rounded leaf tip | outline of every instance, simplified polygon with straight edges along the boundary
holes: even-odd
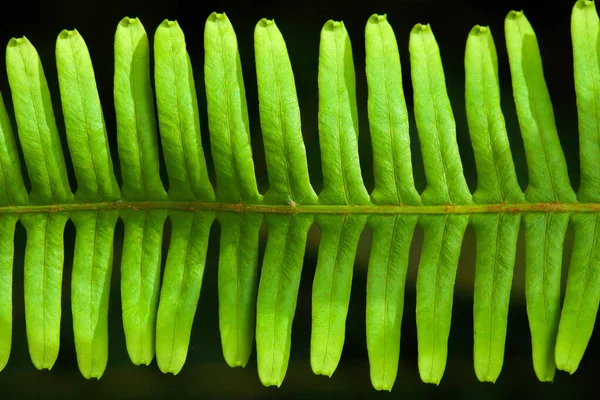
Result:
[[[524,17],[524,13],[522,10],[516,11],[518,10],[513,10],[508,13],[507,19],[518,19]]]
[[[14,37],[9,40],[7,47],[17,47],[21,45],[26,45],[30,43],[26,36],[23,36],[19,38],[14,38]]]
[[[227,21],[228,19],[226,13],[212,12],[208,18],[208,21],[215,22],[223,21]]]
[[[594,6],[594,1],[592,0],[578,0],[576,6],[581,7],[579,8],[592,7]]]
[[[79,31],[78,33],[77,29],[70,30],[64,29],[59,34],[58,38],[61,39],[68,39],[71,37],[75,37],[79,36]]]
[[[140,22],[138,18],[136,17],[124,17],[120,22],[121,25],[125,27],[127,27],[131,25],[135,25],[139,23]]]
[[[168,27],[176,27],[178,26],[178,22],[175,20],[171,20],[165,19],[162,23],[163,26]]]
[[[325,23],[324,30],[335,31],[335,30],[344,29],[344,25],[343,21],[338,21],[330,20]]]
[[[411,32],[412,33],[419,33],[423,32],[423,33],[431,30],[431,28],[429,24],[425,24],[417,23],[413,28]]]
[[[273,19],[262,18],[258,23],[258,27],[264,28],[268,28],[270,26],[274,26],[275,24]]]

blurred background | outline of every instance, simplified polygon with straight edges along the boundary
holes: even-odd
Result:
[[[356,72],[360,135],[360,158],[366,189],[373,190],[372,156],[366,107],[367,93],[364,65],[364,26],[371,13],[387,13],[399,43],[407,105],[413,111],[407,36],[415,23],[430,23],[441,51],[449,93],[457,125],[457,138],[468,184],[473,192],[477,183],[464,106],[464,48],[467,35],[473,24],[489,25],[494,36],[498,53],[503,108],[520,185],[526,189],[527,169],[514,106],[503,32],[503,19],[511,9],[523,10],[537,33],[559,133],[574,188],[579,186],[577,122],[569,23],[573,1],[389,0],[300,2],[239,0],[234,2],[200,1],[185,3],[174,0],[100,1],[59,0],[3,4],[0,42],[7,43],[11,37],[26,35],[40,53],[52,95],[56,118],[66,150],[54,55],[55,38],[62,29],[77,29],[86,40],[93,60],[117,176],[120,181],[115,131],[115,113],[112,105],[113,41],[116,25],[123,16],[140,17],[150,37],[163,18],[178,20],[185,33],[197,85],[203,143],[213,184],[214,174],[210,154],[203,77],[203,32],[205,20],[212,11],[226,12],[233,24],[238,38],[247,93],[255,166],[261,193],[269,187],[258,115],[253,45],[253,27],[263,17],[274,18],[286,40],[296,80],[311,179],[318,193],[322,187],[317,125],[317,75],[319,36],[322,25],[329,19],[343,20],[352,40]],[[339,367],[331,379],[311,374],[309,359],[311,291],[320,234],[314,225],[309,235],[292,337],[291,362],[282,388],[263,388],[257,376],[255,353],[246,368],[230,369],[224,362],[220,347],[217,301],[218,223],[213,224],[203,285],[185,367],[177,377],[161,374],[156,365],[136,367],[128,359],[122,327],[119,280],[123,225],[117,224],[110,308],[110,359],[102,380],[87,381],[79,374],[74,347],[70,306],[70,280],[75,229],[69,221],[65,233],[65,257],[63,291],[63,312],[60,355],[52,371],[37,371],[29,361],[24,320],[23,263],[26,236],[22,225],[17,225],[14,271],[14,321],[12,354],[6,369],[0,373],[0,398],[54,397],[59,398],[152,398],[181,397],[261,399],[266,398],[403,398],[409,397],[500,398],[515,394],[548,398],[574,397],[596,386],[595,366],[600,358],[600,339],[595,331],[579,369],[573,376],[558,371],[553,384],[539,384],[533,372],[529,331],[524,300],[524,245],[520,235],[510,309],[504,368],[496,384],[478,383],[473,370],[472,309],[475,253],[474,233],[470,227],[466,232],[457,275],[447,368],[439,387],[422,383],[418,376],[415,316],[415,281],[423,234],[416,228],[409,261],[398,377],[392,393],[378,393],[370,385],[365,332],[365,311],[366,275],[371,237],[367,228],[362,235],[357,254],[344,351]],[[411,121],[411,144],[416,185],[420,192],[426,185],[415,125]],[[0,63],[0,88],[8,109],[12,110],[4,63]],[[564,250],[563,293],[572,241],[572,232],[569,228]],[[163,246],[165,259],[170,229],[167,221]],[[259,256],[263,255],[267,234],[263,226]],[[65,152],[73,190],[77,183]]]

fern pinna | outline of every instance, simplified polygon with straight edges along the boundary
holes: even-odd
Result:
[[[578,0],[572,12],[572,40],[580,138],[581,182],[577,195],[571,187],[545,80],[535,33],[522,12],[509,12],[504,25],[516,108],[527,159],[529,183],[524,194],[518,186],[500,102],[497,58],[491,31],[476,25],[468,35],[465,57],[467,119],[477,167],[477,189],[472,196],[464,178],[439,50],[430,26],[417,24],[409,34],[414,110],[428,187],[420,195],[414,187],[408,134],[409,118],[403,92],[398,45],[385,15],[372,15],[365,29],[369,121],[373,150],[375,189],[370,195],[363,184],[358,157],[358,127],[354,68],[350,40],[342,22],[327,21],[321,32],[318,74],[319,98],[318,120],[324,188],[317,196],[310,183],[293,73],[283,38],[274,21],[261,19],[254,32],[259,109],[270,188],[263,196],[257,189],[241,65],[234,30],[225,14],[212,13],[206,22],[204,75],[212,157],[216,174],[215,190],[210,182],[202,146],[194,78],[182,30],[175,21],[165,21],[157,28],[153,42],[154,71],[151,77],[149,41],[140,20],[125,17],[116,28],[114,94],[122,187],[116,181],[91,60],[83,38],[75,31],[61,31],[56,43],[56,61],[67,140],[77,181],[77,192],[72,195],[47,83],[38,54],[27,38],[11,39],[6,50],[6,66],[20,142],[32,190],[24,186],[16,143],[4,102],[0,106],[0,370],[6,365],[11,348],[13,241],[15,225],[19,220],[28,232],[24,268],[27,339],[32,362],[38,369],[51,369],[59,351],[64,228],[69,217],[77,227],[70,302],[78,364],[84,378],[101,378],[109,358],[107,320],[115,224],[121,217],[125,230],[121,268],[122,315],[128,354],[133,364],[149,364],[155,356],[160,370],[177,374],[184,365],[202,282],[210,228],[216,219],[221,227],[218,273],[219,318],[223,355],[229,366],[246,366],[256,339],[258,374],[263,385],[282,385],[289,359],[292,327],[308,229],[315,223],[322,232],[312,296],[311,366],[315,374],[333,375],[343,348],[355,254],[361,232],[367,227],[374,234],[368,269],[366,329],[372,384],[378,390],[391,390],[396,379],[400,348],[400,330],[409,249],[416,223],[423,227],[424,239],[417,280],[418,367],[423,382],[439,383],[445,370],[454,284],[463,235],[469,223],[474,227],[477,242],[474,305],[474,369],[479,380],[495,382],[502,368],[509,299],[519,228],[525,226],[526,298],[535,373],[541,381],[552,381],[556,367],[572,373],[577,369],[591,335],[600,298],[600,174],[600,102],[599,21],[593,1]],[[569,221],[575,233],[565,297],[561,308],[560,278],[563,243]],[[162,231],[167,217],[173,225],[164,274],[160,277]],[[258,237],[264,222],[268,231],[267,247],[259,270]],[[168,191],[160,180],[158,133],[168,175]]]

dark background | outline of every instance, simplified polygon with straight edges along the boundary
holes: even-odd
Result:
[[[503,19],[511,9],[524,10],[537,33],[558,128],[574,188],[578,187],[579,177],[577,126],[569,22],[574,1],[388,0],[297,2],[274,1],[229,3],[213,1],[186,3],[175,1],[58,1],[1,3],[0,42],[5,43],[12,37],[27,36],[40,53],[52,95],[58,126],[64,138],[54,57],[55,38],[62,29],[78,29],[88,44],[93,61],[118,177],[114,109],[112,105],[113,41],[116,25],[123,16],[140,17],[150,37],[163,18],[177,19],[184,30],[196,79],[203,139],[211,178],[215,178],[210,156],[202,71],[203,61],[203,32],[205,20],[213,10],[227,13],[238,36],[248,100],[255,164],[260,189],[263,194],[268,185],[259,123],[253,48],[253,27],[261,17],[274,18],[286,40],[296,79],[311,178],[317,192],[322,188],[317,126],[317,76],[319,33],[327,19],[343,20],[352,40],[356,71],[360,129],[360,156],[366,188],[373,189],[372,159],[366,107],[367,94],[364,67],[364,26],[371,13],[387,13],[399,43],[408,108],[412,110],[407,37],[414,23],[430,23],[440,46],[450,96],[457,124],[457,138],[469,187],[476,189],[476,176],[464,109],[464,46],[468,32],[474,24],[490,25],[498,51],[503,106],[520,184],[524,190],[528,175],[514,107],[503,33]],[[60,355],[52,371],[37,371],[29,360],[24,321],[22,271],[26,234],[21,225],[17,225],[14,276],[14,327],[11,359],[0,375],[0,398],[57,397],[163,398],[168,397],[237,398],[322,397],[327,398],[410,397],[502,398],[514,394],[556,398],[580,396],[597,386],[595,365],[600,359],[599,333],[594,334],[581,365],[573,376],[557,371],[554,384],[538,383],[532,367],[529,331],[524,303],[523,242],[520,236],[510,310],[504,367],[496,385],[479,383],[474,375],[472,357],[472,308],[475,252],[473,229],[467,230],[459,263],[446,371],[439,387],[422,383],[418,376],[415,319],[415,280],[422,238],[421,229],[416,229],[410,256],[398,378],[391,394],[376,392],[370,385],[365,333],[365,286],[371,233],[365,229],[357,254],[345,345],[341,363],[331,379],[311,374],[309,359],[311,289],[320,234],[315,226],[310,231],[293,332],[293,342],[288,373],[281,389],[264,388],[257,377],[255,353],[246,369],[229,369],[221,356],[217,306],[218,223],[213,225],[203,285],[186,365],[178,376],[162,375],[154,362],[149,368],[131,365],[126,352],[120,312],[119,265],[124,227],[119,221],[115,240],[115,257],[110,306],[110,356],[107,370],[100,381],[86,381],[78,372],[74,347],[70,311],[70,277],[75,231],[71,222],[66,227],[62,331]],[[420,192],[426,186],[414,121],[411,128],[415,181]],[[12,112],[4,63],[0,63],[0,88],[8,108]],[[569,230],[565,246],[563,279],[566,275],[573,232]],[[163,246],[165,258],[170,228],[167,222]],[[263,226],[260,255],[264,250],[267,231]],[[74,176],[68,165],[72,188],[76,188]]]

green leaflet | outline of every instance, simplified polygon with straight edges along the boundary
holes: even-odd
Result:
[[[26,38],[10,40],[6,53],[7,72],[11,89],[19,135],[32,187],[29,199],[34,204],[58,204],[71,202],[73,197],[69,186],[64,159],[53,113],[49,90],[37,51]],[[32,361],[37,369],[51,369],[58,355],[60,331],[62,270],[64,258],[63,239],[63,230],[68,217],[67,212],[38,216],[31,214],[22,216],[21,220],[27,231],[27,241],[24,270],[26,321],[28,342]]]
[[[319,204],[369,204],[369,196],[364,186],[358,161],[358,123],[354,67],[350,40],[343,23],[329,20],[322,29],[320,42],[318,78],[319,94],[319,111],[318,115],[319,131],[319,141],[321,149],[324,186],[319,196]]]
[[[414,96],[415,117],[422,149],[427,185],[422,197],[423,204],[467,204],[471,202],[471,196],[464,177],[456,140],[456,128],[445,85],[445,79],[437,43],[429,26],[418,24],[411,31],[409,45]],[[424,231],[423,251],[419,266],[417,281],[417,301],[416,312],[418,344],[418,359],[420,376],[424,382],[439,384],[445,369],[447,354],[447,342],[450,328],[453,288],[463,236],[469,219],[468,215],[448,215],[444,216],[423,216],[418,220]]]
[[[12,285],[13,281],[12,276],[14,249],[14,231],[17,220],[17,216],[11,215],[2,215],[0,218],[0,371],[2,371],[6,365],[10,355],[12,339],[12,315],[13,311],[12,302]]]
[[[232,204],[247,203],[262,204],[262,198],[257,189],[250,139],[249,125],[243,80],[236,36],[232,26],[225,14],[212,13],[206,21],[204,38],[205,50],[205,81],[212,155],[214,160],[217,184],[216,197],[218,201]],[[221,338],[224,356],[229,366],[246,366],[252,346],[253,320],[255,314],[253,296],[256,291],[256,281],[258,266],[258,233],[262,220],[262,215],[254,215],[246,218],[224,213],[217,216],[222,229],[219,268],[219,307]]]
[[[154,68],[156,87],[158,113],[162,143],[169,179],[169,198],[173,200],[191,200],[214,201],[213,189],[209,180],[201,142],[198,109],[195,86],[191,64],[186,49],[184,35],[177,22],[165,20],[157,29],[154,40],[155,64]]]
[[[214,201],[214,192],[209,180],[201,142],[197,101],[192,69],[186,48],[184,35],[177,22],[166,20],[157,28],[154,41],[155,59],[155,75],[158,115],[163,149],[169,177],[169,199]],[[156,341],[157,362],[161,371],[177,374],[186,360],[192,325],[200,293],[209,233],[214,217],[214,213],[183,212],[175,210],[169,213],[173,226],[157,316]]]
[[[219,324],[224,357],[228,365],[233,367],[246,365],[250,356],[255,333],[256,297],[258,274],[258,255],[259,231],[262,224],[262,215],[244,214],[220,213],[218,217],[221,228],[221,237],[218,276],[219,314]],[[256,351],[260,352],[259,344]]]
[[[577,97],[577,102],[580,154],[580,185],[578,191],[578,199],[583,202],[598,202],[600,198],[600,176],[595,169],[600,162],[600,141],[597,136],[600,128],[600,123],[598,119],[600,111],[598,104],[600,100],[600,90],[599,29],[599,21],[594,1],[580,0],[574,5],[571,17],[571,33],[573,49],[575,90]]]
[[[404,302],[404,291],[410,245],[417,220],[417,216],[377,216],[369,218],[369,226],[373,233],[371,251],[368,268],[366,309],[367,345],[370,367],[371,382],[375,389],[391,391],[397,375],[400,351],[400,332]]]
[[[481,215],[471,216],[470,222],[475,229],[476,241],[476,263],[473,307],[474,327],[474,367],[477,378],[483,382],[495,382],[501,371],[503,363],[507,325],[508,309],[513,276],[518,235],[521,219],[520,215],[500,213],[495,215]]]
[[[115,37],[115,59],[114,92],[117,123],[117,135],[123,182],[123,199],[166,200],[167,196],[160,180],[156,127],[150,80],[148,39],[145,30],[138,19],[125,18],[119,23]],[[160,283],[160,272],[161,248],[155,243],[162,243],[163,224],[167,214],[166,210],[154,210],[138,212],[128,210],[121,214],[125,227],[125,232],[121,265],[121,288],[123,319],[128,353],[134,365],[149,364],[154,357],[155,325]]]
[[[266,219],[269,232],[269,237],[266,248],[258,293],[256,332],[258,371],[261,382],[266,386],[280,386],[286,374],[290,352],[292,323],[295,312],[299,285],[308,229],[310,228],[313,219],[311,215],[268,215]]]
[[[257,24],[254,35],[256,64],[261,124],[265,150],[270,187],[265,196],[265,202],[272,204],[316,204],[317,197],[310,183],[305,150],[300,123],[300,113],[292,69],[284,40],[274,21],[263,19]]]
[[[101,105],[96,87],[94,74],[88,50],[83,39],[77,31],[68,31],[64,30],[58,36],[56,46],[57,69],[60,87],[61,100],[68,140],[77,180],[77,187],[76,200],[82,202],[104,200],[115,200],[120,198],[120,193],[113,169]]]
[[[500,97],[497,56],[493,39],[489,28],[485,27],[475,26],[469,34],[466,46],[465,59],[465,94],[468,125],[476,162],[478,186],[473,196],[475,202],[481,204],[490,204],[507,202],[514,203],[520,203],[524,201],[524,196],[518,183],[507,135],[503,114],[500,105]]]
[[[89,53],[83,39],[78,32],[65,30],[59,34],[56,45],[57,68],[61,94],[61,99],[68,141],[78,185],[75,198],[78,202],[109,201],[120,199],[120,191],[114,174],[103,116]],[[73,327],[80,371],[85,378],[100,378],[104,371],[108,357],[108,331],[107,320],[112,266],[114,229],[118,215],[118,211],[104,212],[74,212],[72,218],[76,228],[76,241],[73,267],[71,301],[73,316]]]
[[[476,161],[478,186],[473,196],[475,203],[520,203],[524,201],[524,196],[518,184],[500,104],[497,57],[492,35],[487,27],[474,26],[467,40],[465,59],[466,87],[465,85],[467,118]],[[474,295],[474,361],[475,373],[480,381],[496,382],[503,364],[508,308],[514,265],[518,233],[521,219],[520,215],[498,214],[494,215],[474,215],[469,219],[475,230],[477,250]]]
[[[555,360],[557,368],[573,373],[577,369],[592,333],[600,299],[600,278],[597,267],[600,244],[597,236],[598,214],[589,215],[575,214],[570,218],[575,232],[574,246],[572,251],[565,297],[556,341]],[[578,1],[573,8],[571,23],[571,32],[573,47],[575,86],[577,97],[578,116],[580,137],[581,180],[577,198],[584,202],[597,202],[600,198],[600,180],[595,168],[599,159],[600,140],[598,136],[598,88],[600,84],[600,69],[598,55],[599,18],[593,1]]]
[[[27,335],[29,350],[32,362],[37,369],[51,369],[58,355],[60,342],[61,292],[64,255],[63,236],[64,228],[68,218],[68,214],[63,212],[58,213],[47,213],[39,215],[31,214],[23,215],[20,220],[25,227],[27,234],[27,242],[25,254],[24,276],[25,312]]]
[[[363,183],[358,160],[358,126],[354,69],[350,40],[347,32],[342,22],[328,21],[321,31],[318,78],[319,90],[319,140],[321,145],[324,186],[319,196],[319,204],[370,204],[369,197]],[[318,216],[316,222],[322,232],[321,242],[313,286],[312,307],[311,354],[311,366],[314,373],[331,376],[339,363],[345,336],[345,325],[349,302],[354,259],[359,238],[366,222],[366,216]]]
[[[20,205],[28,203],[28,195],[24,185],[13,131],[4,103],[3,97],[0,93],[0,167],[2,172],[0,176],[0,205]]]
[[[205,59],[204,70],[212,154],[215,166],[217,185],[216,196],[219,201],[230,203],[260,203],[263,197],[258,193],[251,150],[248,116],[243,79],[235,32],[226,15],[214,13],[207,18],[204,35]]]
[[[420,376],[423,382],[439,384],[445,370],[447,355],[447,344],[450,328],[454,285],[460,251],[465,230],[468,223],[468,216],[457,215],[420,217],[419,222],[424,232],[422,253],[417,276],[417,298],[416,313],[418,348],[418,363]]]
[[[456,128],[453,114],[446,90],[445,79],[438,46],[429,25],[416,24],[410,34],[409,45],[411,68],[411,78],[413,85],[415,118],[419,135],[425,169],[427,184],[426,188],[422,195],[423,204],[467,204],[471,202],[471,195],[463,174],[456,138]]]
[[[570,184],[565,161],[556,130],[551,102],[544,78],[537,40],[532,28],[522,12],[513,12],[506,17],[505,29],[515,103],[525,149],[529,174],[529,183],[525,193],[526,199],[530,202],[576,202],[576,196]],[[552,381],[554,376],[554,347],[560,309],[560,274],[562,259],[562,245],[568,222],[568,214],[555,215],[551,214],[544,215],[525,213],[524,218],[526,229],[526,277],[527,307],[532,337],[532,347],[535,371],[539,381]],[[549,245],[548,240],[557,245]]]
[[[71,216],[76,228],[75,252],[74,256],[71,289],[71,305],[73,317],[73,328],[79,368],[84,378],[100,378],[105,370],[108,358],[108,308],[113,258],[113,245],[115,225],[118,217],[118,211],[75,212]]]
[[[600,261],[600,249],[599,214],[574,214],[571,219],[575,234],[573,249],[571,255],[566,292],[556,340],[555,361],[557,368],[564,370],[572,374],[577,369],[592,334],[600,300],[600,274],[597,266]]]
[[[376,204],[420,204],[420,198],[414,186],[408,131],[408,116],[402,87],[400,61],[395,35],[385,16],[374,15],[369,18],[365,30],[367,79],[369,91],[369,121],[373,146],[375,189],[370,198]],[[366,332],[372,385],[378,390],[391,390],[397,374],[400,349],[400,330],[403,310],[405,277],[408,264],[408,253],[417,217],[413,216],[374,216],[369,218],[369,226],[373,233],[371,253],[368,269],[367,288]]]
[[[311,359],[311,366],[314,373],[331,377],[339,362],[345,338],[346,319],[348,311],[355,256],[360,235],[365,225],[367,217],[363,215],[350,215],[342,217],[332,216],[317,216],[317,223],[322,233],[321,243],[319,247],[317,266],[313,283],[312,300]]]
[[[131,361],[136,365],[149,365],[155,354],[155,331],[159,292],[160,288],[161,246],[155,245],[162,242],[163,225],[167,215],[166,210],[146,210],[138,212],[129,211],[121,215],[124,222],[125,228],[121,266],[121,291],[123,320],[127,349]]]
[[[32,187],[30,195],[30,202],[37,204],[58,204],[72,202],[72,195],[67,177],[66,169],[53,111],[50,95],[42,65],[37,52],[28,39],[24,37],[19,39],[11,39],[7,46],[6,53],[6,65],[19,136],[23,151]]]
[[[17,215],[3,214],[0,218],[0,372],[4,369],[10,354],[12,338],[12,277],[14,246],[14,227],[17,220]],[[0,189],[0,205],[26,204],[28,198],[23,181],[11,124],[1,94],[0,96]]]
[[[512,11],[507,16],[505,22],[505,33],[510,66],[514,98],[517,110],[517,114],[525,148],[529,175],[529,183],[525,193],[527,200],[531,202],[574,202],[576,198],[569,181],[564,155],[561,148],[556,129],[553,110],[543,73],[542,62],[535,34],[530,24],[522,12]]]
[[[532,338],[533,362],[536,375],[540,381],[552,381],[555,373],[555,344],[560,314],[560,291],[562,251],[566,231],[570,215],[553,213],[539,214],[528,213],[524,215],[525,235],[525,251],[526,263],[525,278],[527,311]]]
[[[369,122],[373,147],[375,187],[370,199],[376,204],[406,204],[417,205],[421,203],[419,195],[414,186],[409,133],[409,119],[403,92],[401,69],[398,48],[393,30],[385,15],[374,15],[369,18],[365,28],[367,81],[369,92],[368,102]]]
[[[121,19],[116,31],[114,43],[115,70],[114,77],[114,99],[116,115],[119,158],[123,182],[122,193],[125,200],[166,200],[167,197],[160,179],[155,115],[150,77],[148,39],[144,28],[138,18],[126,18]]]
[[[162,372],[178,374],[186,360],[192,326],[200,293],[208,244],[208,236],[214,217],[214,213],[209,213],[173,211],[170,215],[172,226],[171,240],[166,263],[157,317],[156,330],[156,353],[158,366]]]
[[[317,197],[310,183],[300,123],[300,114],[292,69],[283,37],[273,21],[263,19],[257,24],[254,34],[261,124],[264,139],[270,188],[265,197],[265,202],[272,204],[288,204],[292,206],[317,203]],[[312,215],[292,216],[267,216],[266,220],[269,233],[258,292],[256,334],[259,378],[265,386],[281,385],[287,370],[291,343],[291,328],[295,311],[307,233],[313,221]]]

